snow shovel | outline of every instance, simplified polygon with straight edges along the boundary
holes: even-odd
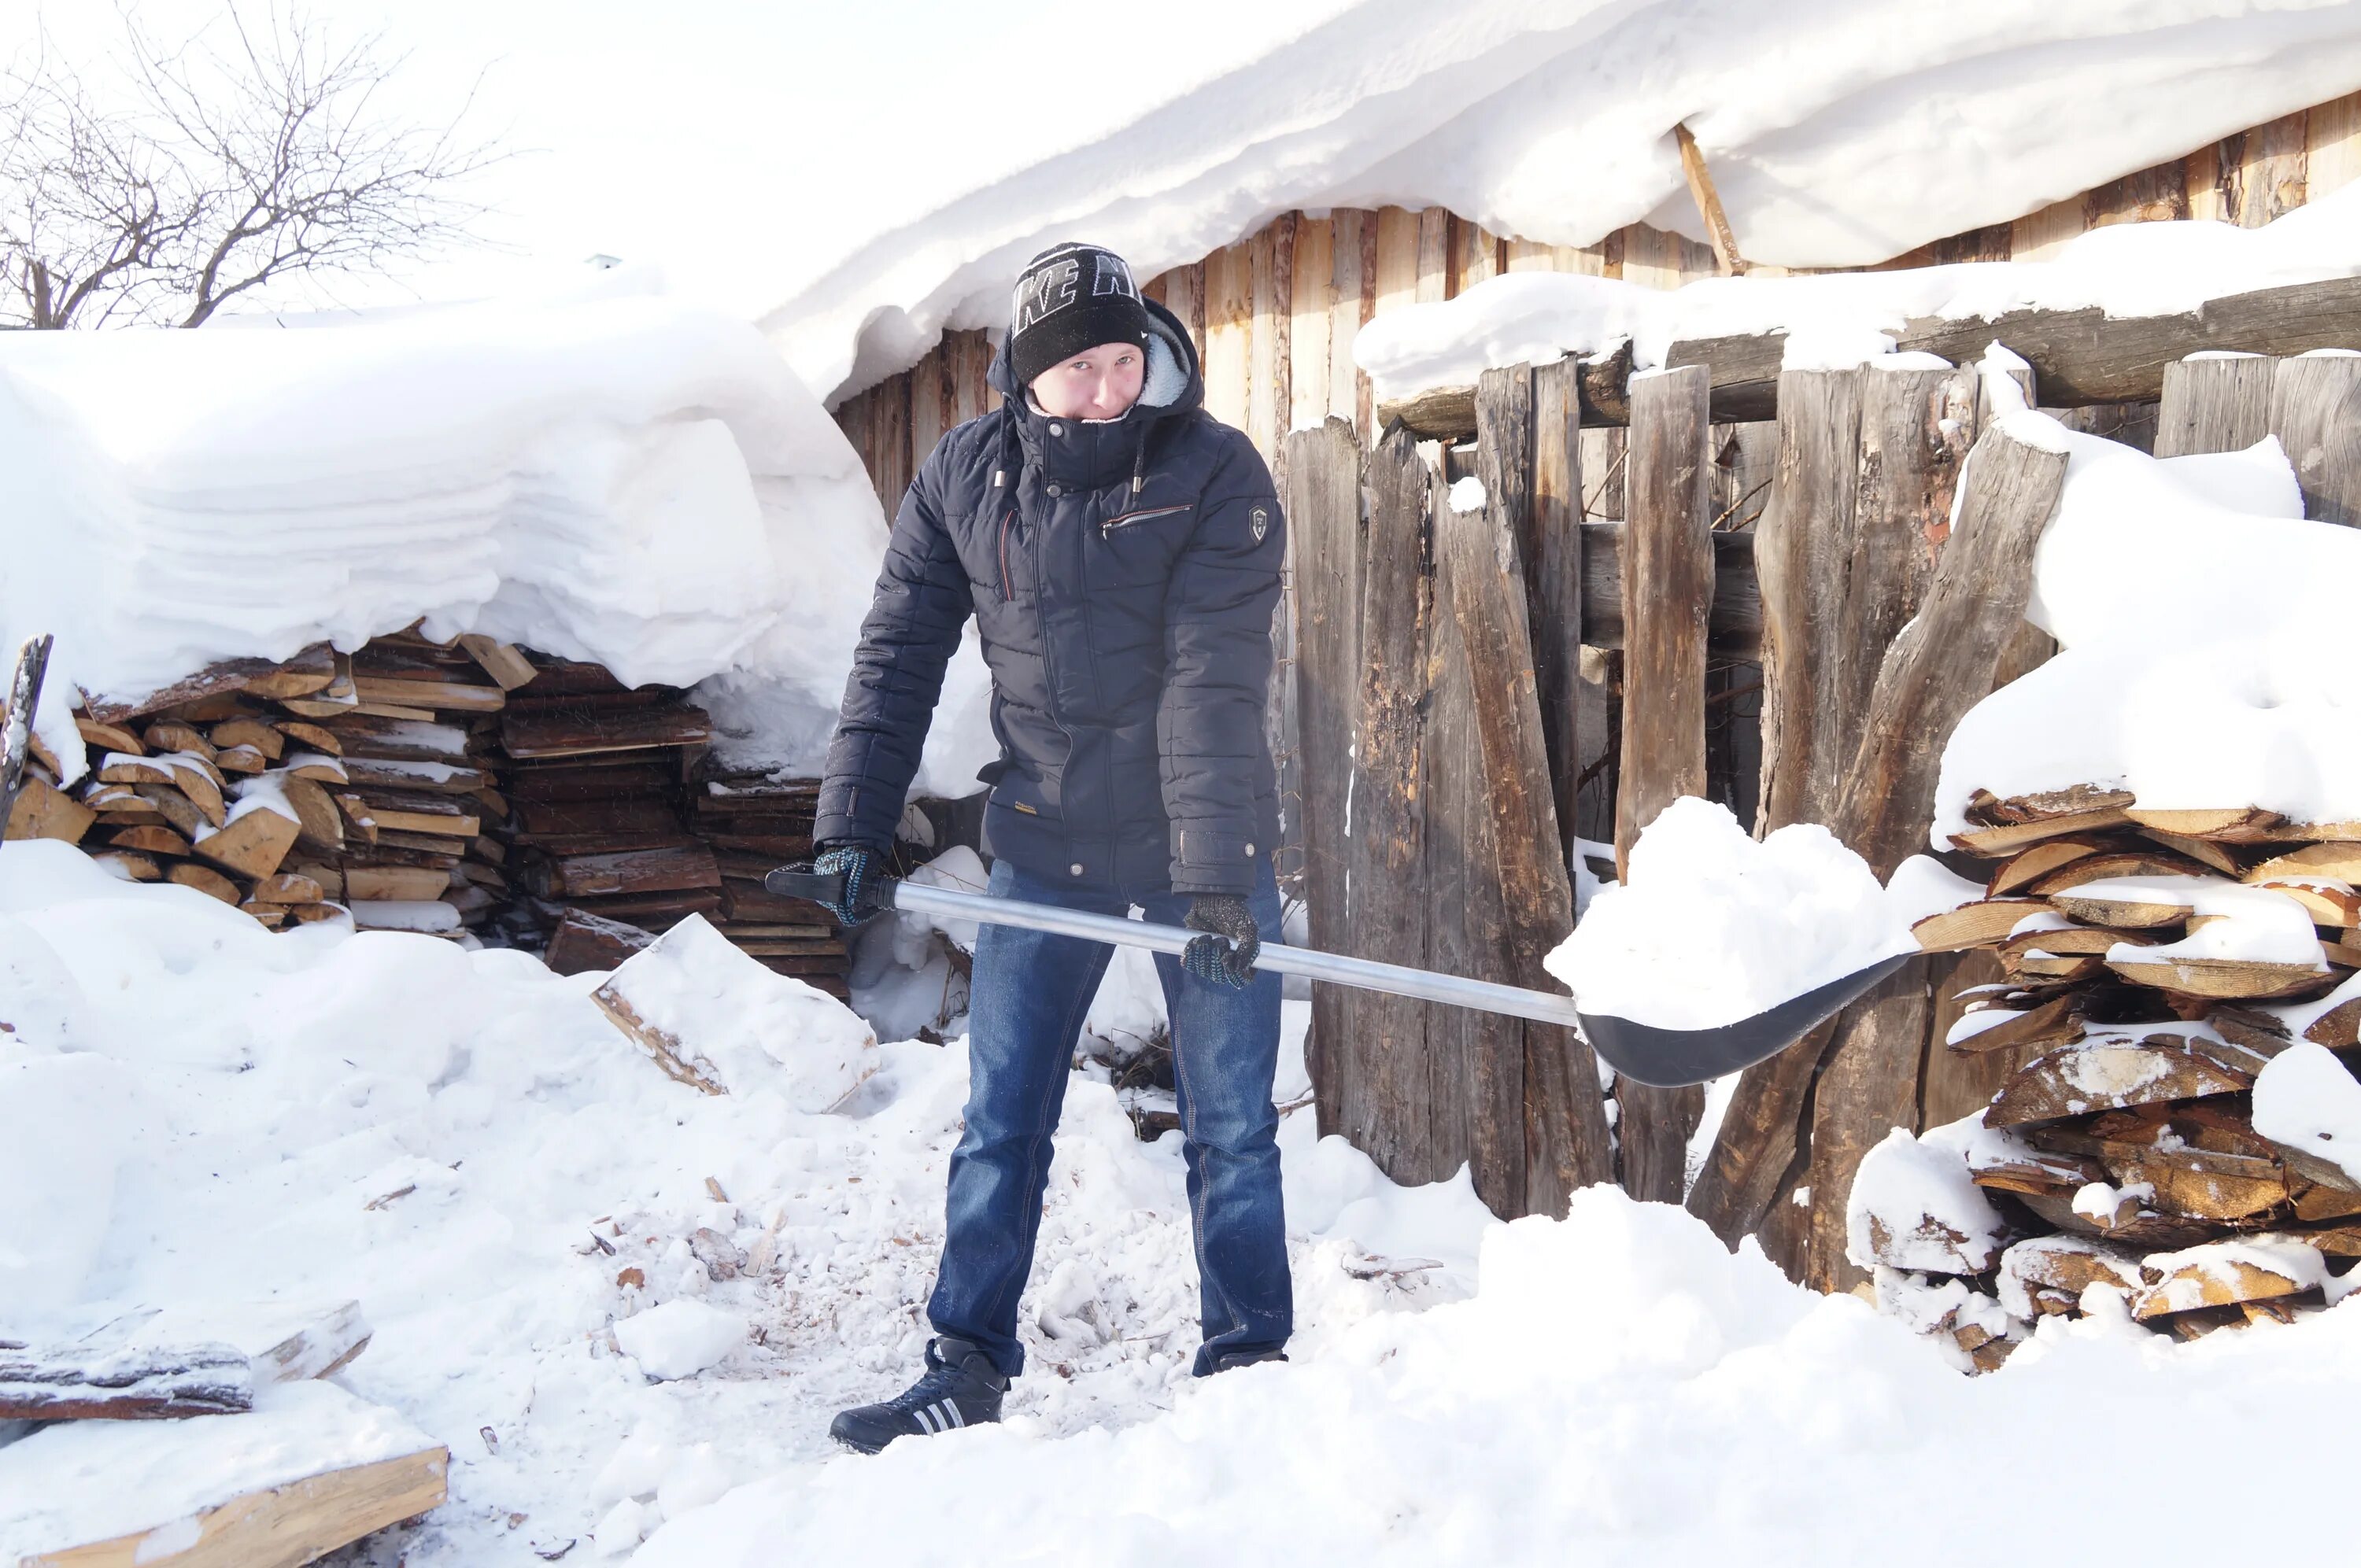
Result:
[[[1254,960],[1258,970],[1577,1028],[1618,1074],[1650,1086],[1681,1087],[1728,1075],[1775,1055],[1896,970],[1911,954],[1893,956],[1734,1023],[1701,1029],[1666,1029],[1609,1014],[1584,1012],[1572,997],[1305,948],[1265,942]],[[1204,932],[899,881],[887,881],[881,889],[884,905],[901,912],[1009,926],[1178,956]],[[765,889],[779,895],[829,904],[842,894],[842,875],[785,867],[767,873]]]

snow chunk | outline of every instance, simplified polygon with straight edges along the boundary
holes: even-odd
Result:
[[[1847,1256],[1864,1269],[1882,1265],[1911,1271],[1949,1274],[1979,1274],[1992,1266],[2006,1235],[2006,1226],[1986,1194],[1971,1180],[1966,1151],[1980,1114],[1916,1137],[1898,1126],[1863,1157],[1854,1180],[1847,1209]]]
[[[1922,855],[1906,858],[1889,879],[1886,894],[1889,918],[1905,930],[1923,919],[1982,900],[1985,895],[1985,886],[1961,876],[1931,857]]]
[[[684,1298],[667,1302],[614,1324],[617,1344],[652,1377],[667,1381],[690,1377],[714,1365],[746,1340],[748,1326],[744,1318],[696,1299]]]
[[[2318,1044],[2300,1039],[2265,1065],[2253,1088],[2253,1125],[2264,1137],[2337,1167],[2356,1180],[2361,1180],[2361,1085],[2337,1057]]]
[[[1888,912],[1885,894],[1866,864],[1822,826],[1796,823],[1754,841],[1723,806],[1686,796],[1667,807],[1642,833],[1631,850],[1628,881],[1600,891],[1574,933],[1544,959],[1547,970],[1573,991],[1582,1009],[1668,1028],[1704,1028],[1734,1022],[1897,953],[1916,950],[1916,944]]]
[[[877,1042],[870,1027],[840,1002],[794,978],[774,973],[734,947],[700,916],[692,915],[618,968],[599,992],[621,998],[644,1027],[669,1038],[675,1055],[722,1088],[736,1092],[775,1091],[799,1111],[818,1113],[833,1108],[876,1069]]]
[[[1480,478],[1474,475],[1466,475],[1452,483],[1448,492],[1448,503],[1453,512],[1462,514],[1482,511],[1487,500],[1485,488]]]

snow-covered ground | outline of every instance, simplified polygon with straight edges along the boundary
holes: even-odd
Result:
[[[2026,1443],[2202,1424],[2209,1446],[2274,1454],[2273,1486],[2295,1496],[2336,1496],[2346,1413],[2361,1386],[2361,1309],[2179,1345],[2122,1321],[2048,1321],[1998,1375],[1970,1381],[1899,1321],[1792,1287],[1749,1245],[1734,1257],[1685,1213],[1593,1189],[1563,1218],[1490,1223],[1464,1180],[1404,1190],[1297,1111],[1281,1124],[1301,1328],[1291,1364],[1191,1383],[1195,1284],[1175,1137],[1142,1145],[1104,1082],[1073,1078],[1024,1327],[1032,1361],[1005,1426],[899,1445],[874,1460],[835,1453],[823,1434],[834,1409],[896,1389],[915,1365],[965,1074],[959,1049],[901,1042],[840,1114],[802,1114],[763,1087],[708,1097],[664,1078],[587,999],[598,977],[556,978],[516,952],[468,952],[427,937],[312,928],[274,936],[189,889],[115,883],[69,847],[35,841],[0,850],[0,1321],[145,1302],[358,1298],[378,1334],[337,1381],[451,1447],[451,1500],[426,1520],[345,1552],[346,1567],[533,1564],[573,1543],[577,1562],[631,1551],[645,1568],[818,1563],[1831,1563],[1898,1541],[1927,1563],[1984,1562],[1993,1539],[1968,1502],[1982,1476],[2004,1477],[2015,1539],[2073,1540],[2093,1506],[2087,1466],[2022,1463]],[[2109,1541],[2152,1562],[2317,1546],[2325,1527],[2311,1510],[2110,1508]],[[54,1500],[0,1498],[0,1548]]]
[[[669,1080],[588,1000],[600,975],[559,978],[517,951],[467,952],[434,938],[313,927],[278,937],[191,889],[118,883],[71,847],[37,840],[0,850],[0,1324],[19,1329],[120,1305],[358,1299],[377,1337],[338,1380],[452,1448],[451,1501],[369,1562],[480,1565],[516,1563],[591,1535],[624,1502],[609,1542],[752,1480],[829,1460],[825,1427],[835,1408],[894,1392],[916,1366],[967,1071],[958,1047],[895,1043],[843,1114],[804,1114],[765,1087],[714,1098]],[[1177,1136],[1142,1145],[1106,1083],[1081,1072],[1071,1084],[1025,1330],[1037,1371],[1018,1385],[1012,1428],[1041,1441],[1152,1418],[1183,1399],[1197,1303]],[[1339,1139],[1318,1144],[1306,1109],[1282,1122],[1305,1354],[1367,1316],[1464,1296],[1486,1214],[1465,1180],[1410,1192],[1393,1187]],[[14,1562],[12,1533],[38,1499],[0,1497],[0,1561]],[[675,1371],[712,1359],[713,1316],[727,1313],[726,1351],[695,1377],[654,1382],[648,1365]],[[642,1363],[622,1353],[652,1308]],[[1302,1091],[1299,1055],[1281,1099]]]

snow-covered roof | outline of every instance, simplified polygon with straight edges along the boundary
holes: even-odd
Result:
[[[1670,132],[1685,120],[1704,149],[1741,248],[1752,261],[1794,267],[1865,266],[1946,236],[2015,216],[2361,85],[2361,7],[2328,0],[1993,0],[1971,7],[1918,0],[1488,0],[1441,7],[1418,0],[1362,0],[1103,135],[1059,147],[1055,96],[995,82],[978,135],[1020,137],[1049,148],[1033,162],[871,238],[761,320],[808,385],[841,398],[915,363],[946,330],[998,326],[1008,284],[1026,258],[1054,239],[1082,236],[1123,251],[1144,276],[1196,260],[1291,209],[1441,205],[1495,232],[1556,245],[1586,245],[1639,220],[1701,237]]]

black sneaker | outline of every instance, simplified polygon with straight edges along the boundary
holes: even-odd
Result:
[[[1290,1359],[1283,1350],[1272,1349],[1226,1351],[1212,1357],[1207,1376],[1249,1365],[1273,1362],[1285,1363]]]
[[[998,1422],[1010,1378],[999,1372],[978,1344],[953,1336],[940,1335],[929,1342],[925,1354],[928,1369],[906,1390],[890,1400],[844,1410],[835,1417],[829,1432],[834,1440],[857,1452],[873,1454],[899,1436],[936,1434],[973,1424]]]

